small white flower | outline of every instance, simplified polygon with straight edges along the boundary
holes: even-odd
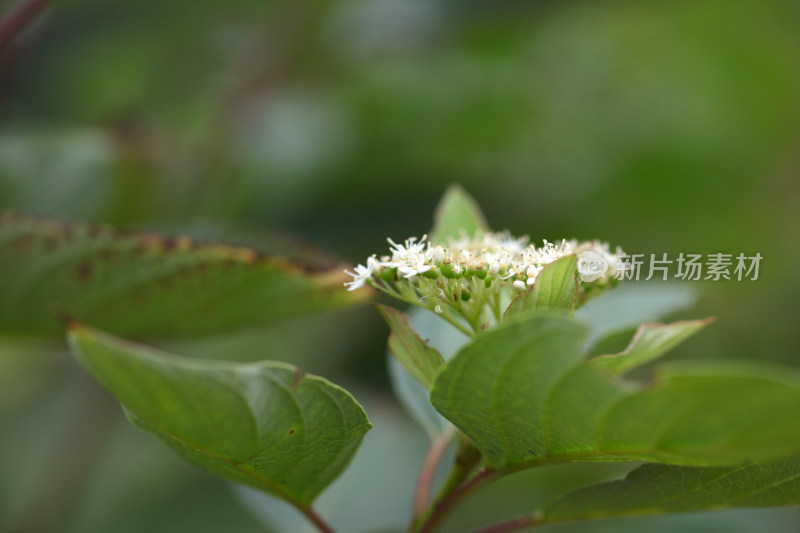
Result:
[[[434,309],[435,313],[440,314],[444,313],[443,312],[441,305],[436,305]]]
[[[398,271],[406,278],[409,279],[413,277],[426,272],[432,268],[432,265],[428,264],[425,254],[419,253],[408,253],[396,262]]]
[[[360,264],[355,267],[356,272],[355,273],[345,270],[346,273],[354,278],[354,280],[344,284],[349,292],[360,288],[364,286],[367,280],[371,277],[374,265],[375,265],[374,258],[370,257],[373,261],[368,260],[366,267]]]
[[[513,282],[513,286],[516,290],[522,291],[526,290],[527,286],[525,282],[520,280],[517,280]]]
[[[543,270],[542,266],[535,265],[531,265],[526,269],[527,282],[526,280],[527,285],[533,285],[539,273]]]
[[[393,259],[401,258],[406,256],[419,255],[425,250],[427,235],[423,235],[423,236],[418,243],[416,237],[411,237],[405,240],[403,245],[394,242],[391,238],[387,238],[387,241],[392,245],[391,250],[393,255]]]

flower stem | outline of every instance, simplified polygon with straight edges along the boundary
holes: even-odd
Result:
[[[493,296],[491,304],[492,308],[497,324],[499,324],[502,320],[502,314],[500,306],[501,294],[496,292]]]
[[[390,284],[379,279],[373,286],[377,289],[382,291],[390,296],[413,305],[427,309],[433,312],[435,305],[429,305],[420,301],[420,297],[416,292],[410,293],[397,291],[396,289],[392,288]],[[448,307],[445,308],[445,312],[437,315],[443,318],[468,337],[473,337],[476,332],[475,328],[471,329],[465,326],[458,318],[453,316]]]
[[[466,327],[458,320],[451,317],[446,313],[440,315],[451,324],[467,336],[469,337],[473,337],[475,333],[474,327],[472,330]]]

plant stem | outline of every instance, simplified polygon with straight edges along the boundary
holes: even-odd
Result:
[[[473,325],[472,330],[471,330],[466,327],[457,320],[450,317],[445,314],[438,315],[444,318],[468,337],[473,337],[476,331]]]
[[[473,331],[472,336],[476,333],[481,331],[480,317],[479,313],[478,315],[472,314],[468,322]],[[480,314],[480,308],[479,311]]]
[[[414,497],[413,507],[412,524],[418,523],[421,519],[427,507],[431,486],[434,479],[437,468],[452,438],[452,432],[449,431],[444,434],[432,440],[428,453],[424,461],[419,474]]]
[[[459,485],[465,481],[476,465],[480,462],[481,456],[480,452],[476,449],[466,437],[462,434],[460,437],[460,444],[453,468],[441,488],[434,501],[439,502],[443,500]]]
[[[533,515],[524,516],[483,528],[474,532],[475,533],[504,533],[522,530],[532,527],[541,523],[537,516]]]
[[[298,506],[297,509],[322,533],[336,533],[334,529],[324,521],[320,515],[311,507],[306,507]]]
[[[500,323],[501,319],[499,312],[499,307],[497,304],[497,295],[493,294],[489,300],[488,305],[490,309],[497,325]]]
[[[465,498],[493,479],[493,471],[486,467],[482,467],[470,480],[451,491],[443,500],[435,502],[430,513],[422,524],[416,531],[418,533],[432,533],[438,529],[444,520],[457,505]]]
[[[404,301],[410,304],[427,309],[434,313],[434,306],[422,303],[416,293],[412,295],[399,292],[390,286],[390,284],[379,279],[373,286],[375,288],[399,300]],[[457,318],[452,316],[450,310],[447,308],[443,314],[436,314],[447,321],[468,337],[474,337],[477,330],[470,324],[473,329],[468,328]]]
[[[52,0],[24,0],[4,14],[0,22],[0,53],[20,33],[46,8],[48,7]]]

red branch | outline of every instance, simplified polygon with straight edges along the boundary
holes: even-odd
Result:
[[[9,10],[0,20],[0,53],[33,21],[51,4],[52,0],[24,0]]]

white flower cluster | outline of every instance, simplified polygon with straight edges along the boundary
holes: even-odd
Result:
[[[369,257],[365,265],[358,265],[354,272],[346,271],[354,280],[345,284],[351,292],[368,284],[401,299],[430,308],[440,314],[446,314],[449,308],[469,321],[477,320],[486,304],[497,309],[498,320],[502,295],[508,299],[534,285],[539,274],[546,265],[568,255],[577,255],[588,249],[601,256],[608,266],[605,279],[617,274],[621,249],[611,252],[607,243],[569,241],[563,239],[558,245],[547,241],[540,248],[528,243],[528,237],[514,238],[508,232],[486,233],[471,238],[464,237],[435,245],[427,241],[425,236],[419,239],[412,237],[399,244],[389,239],[391,254]]]

